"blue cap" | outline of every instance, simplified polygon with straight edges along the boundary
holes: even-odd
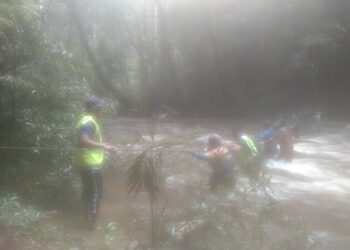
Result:
[[[91,96],[85,103],[86,110],[87,109],[91,109],[99,107],[103,107],[104,105],[104,100],[99,98],[95,96]]]

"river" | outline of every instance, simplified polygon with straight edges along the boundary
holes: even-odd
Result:
[[[294,160],[290,163],[274,160],[266,161],[267,175],[271,176],[270,190],[274,197],[281,205],[286,216],[300,217],[305,221],[314,241],[319,242],[317,249],[324,249],[341,250],[350,249],[350,190],[350,132],[345,123],[337,123],[333,122],[325,124],[320,136],[309,130],[296,140],[295,149],[296,155]],[[125,185],[125,173],[129,163],[124,158],[124,165],[112,160],[110,168],[105,171],[105,195],[102,205],[102,223],[116,221],[127,235],[122,240],[128,241],[142,238],[142,223],[147,224],[144,220],[140,222],[136,218],[146,220],[149,216],[149,206],[147,197],[143,191],[136,199],[126,194]],[[228,144],[232,143],[232,129],[242,128],[253,133],[257,131],[258,126],[250,121],[245,121],[186,120],[182,121],[163,121],[156,124],[155,136],[157,141],[167,141],[176,140],[185,143],[187,147],[198,149],[205,148],[205,134],[217,133],[224,137]],[[186,156],[179,155],[172,160],[172,166],[167,166],[163,172],[165,192],[173,198],[166,204],[181,210],[182,204],[187,204],[195,193],[195,183],[206,181],[209,171],[204,165]],[[150,143],[149,133],[151,126],[147,120],[122,118],[115,120],[109,120],[106,124],[110,141],[119,145],[128,146],[135,150],[140,150]],[[140,223],[139,232],[135,231],[138,223]]]

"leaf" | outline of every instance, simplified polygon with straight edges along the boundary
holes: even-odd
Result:
[[[161,162],[159,157],[160,155],[158,151],[161,149],[150,148],[145,150],[138,156],[136,158],[132,165],[128,168],[126,185],[129,194],[133,193],[135,198],[143,186],[146,190],[151,199],[155,199],[157,191],[159,190],[157,183],[158,178],[157,177],[158,173],[157,170]]]

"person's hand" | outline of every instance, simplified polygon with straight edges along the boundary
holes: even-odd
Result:
[[[183,151],[184,153],[193,154],[193,151],[186,147],[183,149]]]
[[[109,144],[104,144],[103,147],[104,150],[108,152],[114,152],[115,151],[115,147]]]
[[[237,144],[234,144],[231,149],[232,151],[236,152],[240,150],[241,148],[241,146]]]

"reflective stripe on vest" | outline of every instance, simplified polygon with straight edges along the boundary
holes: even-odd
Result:
[[[254,142],[251,138],[246,135],[243,135],[242,134],[241,139],[246,145],[250,151],[254,156],[258,156],[258,151],[257,147],[256,147]]]
[[[92,168],[101,168],[104,161],[104,151],[101,149],[86,148],[86,149],[77,152],[75,156],[75,164],[81,167]],[[92,136],[91,134],[91,139],[94,141],[101,143],[103,142],[102,134],[101,132],[101,128],[99,124],[92,115],[83,115],[81,119],[78,121],[77,128],[79,130],[86,124],[90,122],[94,125],[94,130]]]

